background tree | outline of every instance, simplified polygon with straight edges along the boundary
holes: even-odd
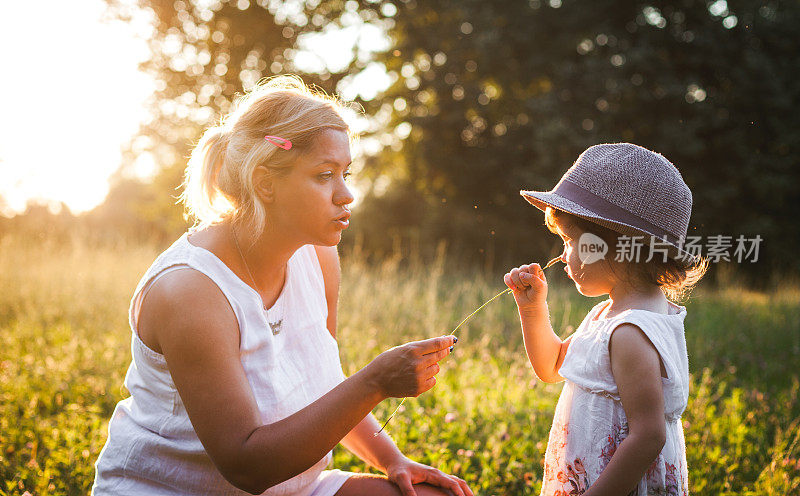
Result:
[[[294,62],[302,35],[357,23],[379,25],[391,40],[387,52],[357,46],[342,47],[353,52],[350,66],[302,76],[329,91],[341,89],[373,59],[384,66],[395,83],[374,99],[362,102],[374,123],[364,140],[381,143],[364,161],[360,176],[369,180],[348,243],[360,234],[369,251],[387,251],[400,240],[431,248],[445,238],[456,255],[474,259],[539,260],[555,253],[556,243],[541,229],[542,215],[519,199],[518,189],[549,189],[583,149],[597,142],[631,141],[663,153],[680,168],[695,197],[690,234],[763,236],[758,267],[797,273],[800,265],[793,253],[800,247],[800,225],[793,219],[798,206],[798,118],[792,107],[800,88],[793,74],[800,53],[796,34],[800,11],[797,2],[697,1],[598,1],[408,0],[316,0],[305,2],[219,2],[203,8],[193,2],[142,0],[140,6],[154,11],[153,57],[142,68],[158,77],[158,89],[151,102],[152,116],[130,148],[128,163],[144,150],[154,151],[163,173],[156,187],[175,188],[190,148],[202,129],[228,108],[234,95],[271,73],[298,72]],[[120,212],[113,202],[130,202],[130,196],[111,194],[103,211]],[[117,0],[108,0],[112,14],[125,18],[125,7]],[[158,208],[143,208],[155,219],[165,202]]]
[[[205,128],[212,124],[228,111],[236,95],[247,90],[262,78],[283,73],[300,73],[306,82],[332,92],[340,80],[348,74],[347,70],[335,72],[302,73],[293,62],[302,33],[319,32],[325,19],[320,13],[327,13],[332,6],[320,5],[310,12],[311,6],[296,2],[252,2],[246,1],[220,2],[144,0],[135,5],[120,0],[107,0],[109,17],[130,21],[133,9],[147,9],[153,14],[152,36],[147,40],[152,57],[140,65],[140,69],[154,77],[157,89],[148,101],[150,119],[141,125],[140,130],[125,150],[121,169],[112,180],[112,187],[106,202],[88,215],[95,225],[117,226],[125,235],[142,236],[164,243],[187,226],[180,207],[174,204],[189,154]],[[137,159],[142,153],[151,153],[159,166],[155,178],[144,180],[135,177],[133,169]],[[328,23],[332,28],[337,22]]]
[[[783,270],[800,268],[795,252],[800,244],[800,224],[793,219],[798,209],[798,117],[790,102],[797,101],[800,86],[791,69],[800,65],[797,35],[799,4],[789,2],[695,1],[622,2],[447,0],[419,2],[398,0],[391,35],[393,50],[380,58],[398,80],[367,108],[369,113],[392,103],[391,131],[401,129],[405,138],[400,153],[387,151],[406,172],[401,177],[425,200],[425,208],[404,209],[406,195],[373,198],[372,205],[384,208],[362,209],[362,214],[395,212],[405,226],[425,225],[432,235],[459,241],[477,251],[502,239],[502,253],[525,259],[546,253],[548,244],[540,234],[530,234],[542,220],[540,211],[527,207],[518,195],[518,189],[549,189],[584,148],[598,142],[632,141],[663,153],[679,167],[695,195],[691,234],[764,236],[761,257]],[[360,7],[386,11],[385,7],[364,1]]]

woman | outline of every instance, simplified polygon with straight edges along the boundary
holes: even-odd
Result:
[[[386,434],[374,435],[380,428],[370,411],[385,398],[418,395],[434,386],[439,361],[449,353],[455,338],[446,336],[407,344],[387,351],[347,379],[342,372],[335,335],[340,271],[336,247],[347,224],[352,196],[345,183],[350,162],[348,129],[337,101],[312,92],[298,78],[278,77],[243,96],[219,126],[208,130],[190,157],[183,200],[199,224],[160,255],[140,281],[131,303],[132,361],[124,383],[132,395],[118,404],[109,425],[109,438],[99,457],[93,494],[169,495],[204,494],[322,495],[472,495],[464,481],[405,458]],[[332,448],[340,442],[363,460],[384,472],[386,477],[327,470]]]

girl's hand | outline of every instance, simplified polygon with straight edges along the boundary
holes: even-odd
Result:
[[[381,354],[365,367],[369,373],[375,385],[384,397],[415,397],[432,388],[436,382],[435,376],[440,370],[438,362],[450,353],[450,349],[458,339],[454,336],[449,335],[420,341],[412,342],[387,350]]]
[[[403,496],[416,496],[417,494],[412,485],[417,484],[424,483],[442,488],[449,492],[455,496],[473,496],[472,492],[465,481],[455,476],[448,475],[432,467],[415,462],[404,456],[386,468],[386,474],[388,479],[398,486]]]
[[[518,307],[522,310],[541,308],[546,302],[547,293],[548,287],[545,276],[543,271],[538,263],[528,265],[524,265],[513,269],[504,276],[504,281],[507,286],[513,290],[513,294]]]

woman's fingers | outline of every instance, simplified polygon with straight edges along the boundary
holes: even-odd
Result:
[[[436,379],[435,376],[431,376],[423,382],[420,391],[414,397],[418,396],[434,387],[436,383]]]
[[[417,494],[413,487],[409,474],[402,474],[394,481],[400,490],[403,496],[417,496]]]
[[[432,353],[430,353],[422,356],[420,363],[420,367],[424,369],[429,367],[432,365],[437,363],[448,355],[450,354],[450,348],[445,348]]]
[[[427,475],[426,482],[441,487],[448,489],[454,496],[467,496],[462,487],[457,481],[456,478],[449,476],[436,469],[432,469]]]
[[[465,495],[470,496],[474,496],[473,493],[466,482],[464,480],[454,476],[450,476],[455,479],[464,492]]]
[[[420,341],[413,343],[420,356],[437,352],[444,349],[445,350],[454,345],[457,339],[453,334]]]

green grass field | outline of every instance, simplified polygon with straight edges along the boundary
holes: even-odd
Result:
[[[93,478],[93,465],[105,440],[108,420],[116,402],[127,395],[121,384],[130,359],[130,333],[127,323],[127,306],[137,280],[158,253],[155,248],[126,246],[94,248],[78,241],[59,243],[46,240],[21,240],[9,235],[0,240],[0,487],[0,495],[88,494]],[[733,283],[715,291],[701,285],[687,304],[686,330],[693,384],[688,408],[684,415],[691,493],[701,495],[738,494],[769,495],[800,495],[800,288],[786,285],[767,294],[751,292]],[[545,385],[535,378],[525,356],[513,298],[505,296],[488,307],[461,329],[456,352],[444,362],[437,387],[418,398],[409,400],[387,428],[402,450],[412,458],[465,478],[478,495],[538,495],[548,431],[561,385]],[[466,269],[446,270],[451,264],[404,264],[392,259],[377,267],[368,267],[345,255],[338,335],[344,368],[348,374],[363,366],[384,349],[411,340],[448,333],[471,310],[503,288],[501,276]],[[600,300],[581,297],[559,270],[551,271],[550,307],[554,328],[566,337],[578,325],[587,311]],[[336,467],[362,472],[368,469],[342,448],[335,451]],[[380,404],[374,411],[381,421],[397,406],[399,399]]]

